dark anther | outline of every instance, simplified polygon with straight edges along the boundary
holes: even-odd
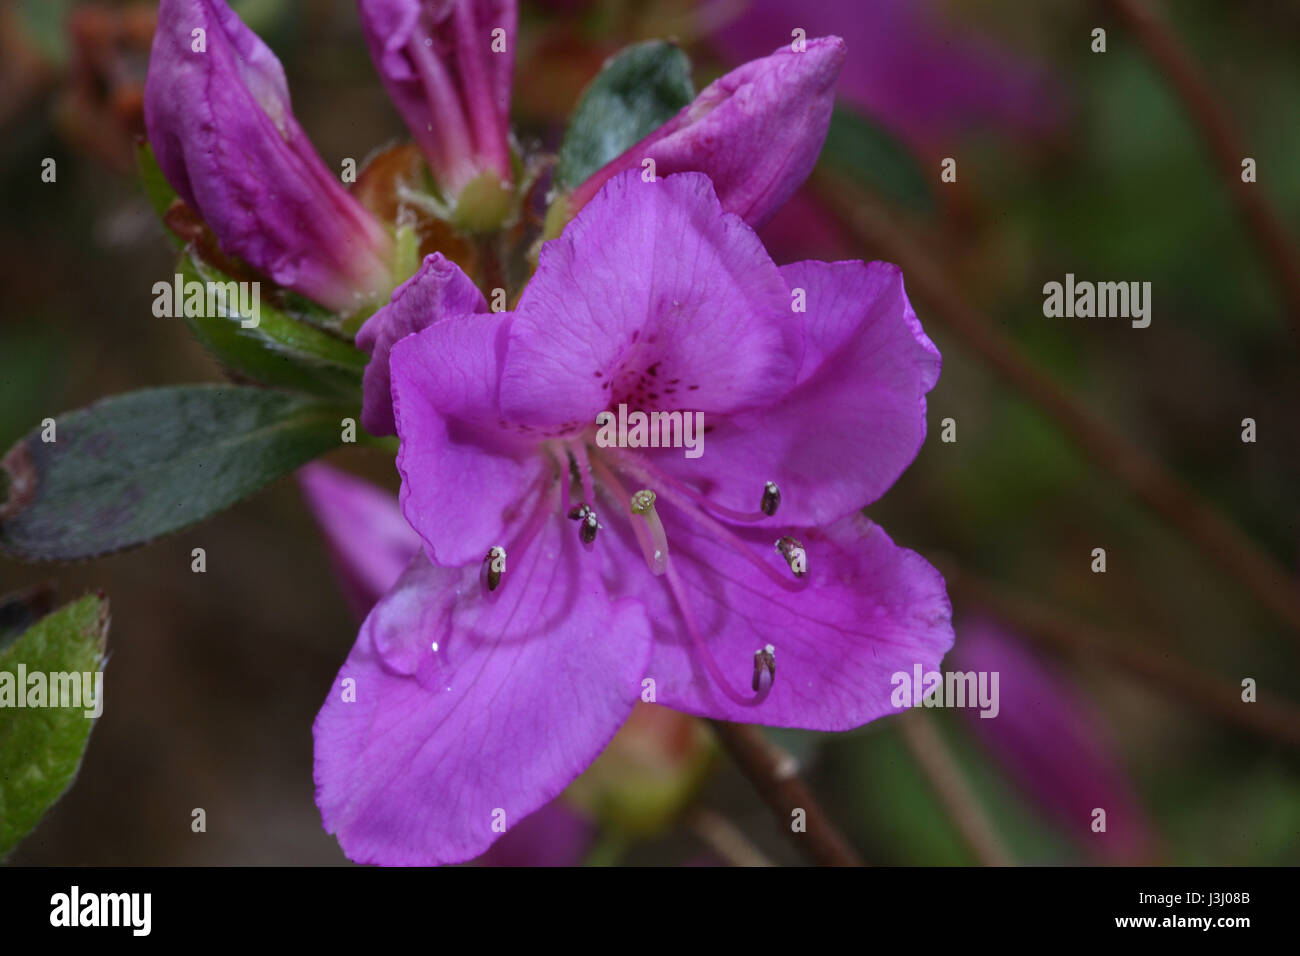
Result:
[[[754,657],[754,666],[752,680],[752,691],[759,692],[762,673],[766,670],[771,676],[771,681],[775,681],[775,648],[771,643],[755,652]]]
[[[597,533],[600,527],[597,516],[594,510],[587,508],[585,513],[582,517],[580,528],[580,536],[581,540],[584,545],[590,545],[595,541]]]
[[[502,576],[506,570],[506,550],[500,546],[493,546],[484,558],[484,580],[489,591],[495,591],[500,584]]]
[[[795,538],[791,536],[784,536],[775,541],[775,548],[784,558],[794,574],[798,579],[804,577],[807,571],[807,557],[806,552],[801,543]]]

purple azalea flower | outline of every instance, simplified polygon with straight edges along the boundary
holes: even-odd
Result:
[[[373,435],[390,435],[396,432],[392,406],[389,362],[390,350],[397,341],[425,327],[433,317],[488,312],[488,306],[483,294],[457,266],[438,252],[427,257],[416,274],[393,291],[390,303],[377,311],[358,332],[355,343],[371,355],[364,376],[364,400],[362,421],[367,430]]]
[[[317,800],[325,824],[353,860],[392,864],[450,863],[478,856],[502,833],[553,798],[595,758],[643,698],[695,715],[780,726],[844,731],[891,712],[891,675],[916,663],[935,668],[952,642],[950,607],[940,575],[917,554],[898,547],[859,510],[882,494],[911,462],[925,437],[925,395],[937,380],[941,359],[908,304],[898,268],[884,264],[803,262],[778,269],[744,220],[724,211],[707,176],[688,172],[646,184],[635,171],[616,176],[542,255],[515,312],[443,316],[392,346],[391,362],[404,513],[425,547],[369,616],[315,723]],[[706,453],[687,459],[680,448],[610,448],[596,442],[596,415],[619,406],[705,416]]]
[[[995,719],[979,718],[977,710],[964,711],[977,737],[1040,808],[1084,850],[1101,862],[1133,865],[1149,862],[1155,843],[1148,822],[1099,716],[1068,680],[1000,626],[984,619],[962,627],[962,639],[954,653],[954,668],[999,673],[999,713]],[[1098,808],[1106,810],[1106,832],[1093,832],[1093,811]]]
[[[760,228],[807,178],[813,168],[829,128],[836,81],[845,58],[845,43],[836,35],[807,40],[804,52],[795,52],[789,44],[764,57],[750,61],[713,82],[673,118],[592,175],[568,199],[571,213],[582,208],[614,174],[640,166],[645,158],[654,158],[657,176],[688,171],[701,171],[710,177],[725,210],[741,216],[751,227]]]
[[[145,90],[144,107],[148,136],[163,173],[182,199],[203,217],[227,255],[237,256],[278,283],[339,311],[353,312],[391,290],[392,241],[384,227],[341,186],[338,178],[327,169],[293,115],[283,68],[277,58],[222,0],[161,0]]]
[[[516,0],[358,0],[363,30],[376,67],[395,104],[428,161],[444,198],[452,202],[473,179],[488,173],[496,182],[508,185],[512,179],[508,121],[518,14]]]
[[[1064,114],[1061,93],[1043,69],[946,21],[936,0],[822,0],[814,5],[796,0],[750,0],[741,15],[716,35],[718,47],[734,61],[749,60],[800,28],[809,36],[831,32],[843,35],[854,53],[842,76],[841,91],[846,100],[921,146],[949,139],[955,131],[992,124],[1010,132],[1034,137],[1058,127]]]

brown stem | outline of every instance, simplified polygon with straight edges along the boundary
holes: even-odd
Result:
[[[720,742],[772,811],[781,830],[787,834],[798,848],[817,864],[828,866],[862,866],[864,862],[829,819],[797,772],[797,764],[790,755],[769,741],[756,726],[711,720],[709,724]],[[792,829],[795,809],[803,809],[807,832],[797,832]]]
[[[961,293],[927,251],[894,223],[876,200],[841,180],[819,173],[819,181],[835,189],[830,207],[836,210],[856,237],[902,267],[908,289],[913,298],[928,305],[936,318],[989,365],[1001,379],[1038,407],[1099,467],[1129,489],[1136,498],[1161,518],[1300,635],[1300,588],[1289,571],[1217,511],[1213,505],[1185,485],[1143,449],[1107,425],[1030,361],[1010,337],[1004,334]],[[846,202],[845,193],[852,193],[853,202]]]
[[[478,284],[490,297],[494,289],[507,287],[507,283],[504,266],[501,255],[500,240],[498,236],[482,236],[475,239],[475,244]]]
[[[1258,700],[1250,704],[1241,700],[1241,686],[1206,673],[1196,667],[1144,646],[1139,635],[1106,636],[1045,604],[1011,593],[1008,589],[946,563],[941,566],[951,593],[963,604],[982,605],[1017,630],[1021,636],[1073,656],[1081,656],[1135,676],[1174,701],[1199,710],[1226,723],[1269,737],[1292,747],[1300,747],[1300,708],[1284,701]]]
[[[710,849],[724,860],[737,867],[770,867],[775,866],[734,824],[716,812],[701,808],[692,813],[688,820],[690,828]]]
[[[1242,142],[1229,113],[1176,35],[1147,4],[1134,0],[1103,0],[1133,34],[1179,97],[1206,144],[1213,162],[1226,183],[1242,217],[1265,259],[1282,294],[1296,332],[1300,335],[1300,262],[1295,244],[1278,216],[1266,200],[1266,193],[1259,184],[1242,182],[1242,161],[1250,155]]]
[[[1012,862],[961,770],[928,715],[918,711],[910,711],[900,717],[896,723],[909,750],[975,859],[985,866],[1008,866]]]

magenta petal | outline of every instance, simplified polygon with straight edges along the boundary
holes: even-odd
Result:
[[[557,238],[542,246],[539,268],[520,298],[501,381],[501,409],[509,420],[540,425],[573,424],[588,428],[602,408],[625,401],[636,408],[680,409],[720,414],[767,403],[792,386],[802,353],[802,334],[790,317],[787,287],[752,229],[736,216],[723,213],[708,177],[694,172],[646,183],[633,171],[615,177]]]
[[[894,672],[936,668],[954,640],[943,577],[918,554],[895,545],[882,529],[857,513],[826,528],[782,529],[798,538],[808,550],[808,587],[799,593],[785,591],[711,534],[683,520],[679,512],[668,508],[664,517],[673,562],[681,576],[695,620],[719,668],[735,690],[749,696],[755,650],[774,645],[777,676],[766,699],[753,706],[740,706],[719,692],[701,666],[675,604],[661,578],[641,577],[633,585],[649,610],[655,634],[654,654],[645,675],[656,680],[657,703],[696,715],[731,721],[841,732],[897,711],[890,702]],[[771,545],[777,532],[738,532],[761,556],[786,571]]]
[[[718,503],[743,512],[756,509],[764,481],[776,480],[783,494],[777,521],[793,524],[828,524],[879,498],[916,457],[926,434],[926,394],[939,378],[940,354],[923,331],[906,296],[901,271],[893,264],[850,262],[826,263],[809,261],[780,269],[792,291],[802,290],[807,312],[788,315],[788,321],[803,324],[805,351],[796,389],[770,407],[713,421],[701,458],[691,460],[671,451],[656,455],[656,465],[693,483]]]
[[[996,717],[982,717],[977,709],[963,711],[975,733],[1030,797],[1080,846],[1101,862],[1133,865],[1148,862],[1155,839],[1102,720],[1070,680],[993,622],[981,620],[964,627],[949,668],[999,673],[999,708]],[[1093,810],[1105,809],[1107,828],[1104,834],[1092,831]]]
[[[505,182],[511,179],[508,127],[518,16],[516,0],[358,0],[362,26],[375,66],[407,125],[430,164],[445,198],[453,199],[470,179],[488,169]],[[505,49],[494,52],[494,30],[498,38]]]
[[[345,597],[359,619],[363,619],[374,605],[393,585],[420,548],[420,539],[402,515],[395,495],[339,469],[320,463],[313,463],[299,470],[297,477],[310,510],[324,533],[334,567],[339,577]]]
[[[401,444],[397,465],[402,477],[400,500],[406,519],[422,535],[429,560],[439,565],[479,564],[491,547],[505,544],[502,537],[510,512],[524,506],[530,489],[554,468],[531,440],[499,418],[496,392],[509,324],[509,313],[450,317],[400,341],[390,351],[394,407]]]
[[[558,795],[599,753],[631,713],[648,657],[650,636],[643,610],[635,601],[608,601],[593,556],[584,554],[569,522],[554,515],[523,553],[513,559],[494,600],[484,600],[477,568],[434,568],[421,555],[369,616],[314,725],[316,798],[326,828],[354,861],[395,865],[443,864],[468,860],[484,852],[500,834]]]
[[[389,261],[391,242],[380,223],[346,192],[320,159],[294,117],[282,67],[268,47],[220,0],[161,0],[143,103],[149,138],[163,173],[179,195],[202,215],[226,253],[240,257],[278,283],[339,311],[353,311],[390,289]],[[198,31],[205,48],[196,51]]]
[[[362,421],[366,429],[373,435],[390,435],[396,432],[391,393],[390,350],[397,341],[442,319],[468,313],[483,313],[488,311],[486,299],[459,267],[439,253],[426,257],[419,270],[409,279],[393,291],[390,303],[377,311],[356,334],[356,345],[372,355],[365,372]]]
[[[807,40],[805,52],[795,53],[790,45],[739,67],[708,86],[672,120],[594,174],[574,192],[571,203],[579,209],[609,177],[622,170],[641,166],[644,157],[654,158],[658,176],[687,171],[701,171],[711,178],[724,209],[740,216],[755,229],[763,225],[808,177],[820,152],[830,124],[836,79],[845,56],[844,42],[836,36]]]

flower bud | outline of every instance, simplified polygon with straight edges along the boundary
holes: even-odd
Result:
[[[494,228],[504,219],[502,197],[511,195],[512,174],[508,130],[510,94],[518,16],[516,0],[359,0],[362,24],[375,66],[432,170],[441,198],[461,227],[471,231]],[[459,202],[470,186],[465,205]]]
[[[769,56],[746,63],[712,83],[672,119],[591,176],[568,197],[567,216],[575,215],[613,174],[642,166],[644,159],[653,159],[657,178],[684,171],[698,171],[710,176],[724,210],[740,215],[751,227],[760,228],[809,176],[829,129],[836,80],[845,56],[845,45],[838,36],[808,40],[802,53],[785,46]]]
[[[294,117],[282,65],[268,48],[222,0],[161,0],[145,92],[145,124],[160,168],[180,197],[203,217],[226,254],[239,257],[276,282],[340,312],[355,312],[390,291],[392,242],[384,227],[347,192],[325,166]]]

